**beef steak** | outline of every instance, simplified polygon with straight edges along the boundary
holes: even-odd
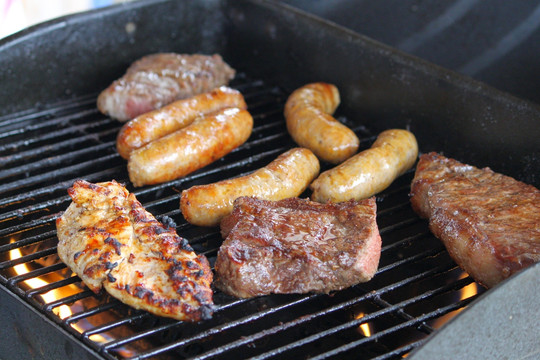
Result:
[[[436,153],[428,153],[420,157],[411,187],[411,203],[413,208],[421,217],[428,218],[431,231],[441,240],[456,263],[467,272],[478,282],[487,287],[491,287],[518,271],[540,260],[540,191],[534,187],[493,171],[488,168],[480,169],[445,157]]]
[[[345,288],[371,279],[377,270],[381,249],[381,240],[376,222],[376,205],[374,197],[361,201],[322,204],[305,199],[293,198],[277,201],[270,201],[249,197],[240,197],[235,201],[233,212],[222,220],[221,225],[222,234],[225,240],[218,253],[215,266],[217,287],[227,293],[239,297],[245,298],[274,293],[304,293],[311,292],[324,293]]]

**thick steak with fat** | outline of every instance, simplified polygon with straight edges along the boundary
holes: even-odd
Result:
[[[488,168],[480,169],[445,157],[436,153],[428,153],[420,157],[411,188],[411,201],[413,209],[422,217],[428,218],[431,231],[443,242],[453,259],[478,282],[487,287],[491,287],[518,271],[540,260],[540,191],[534,187],[493,171]]]
[[[311,292],[324,293],[345,288],[371,279],[377,270],[381,249],[381,240],[376,222],[376,206],[374,198],[333,204],[322,204],[305,199],[293,198],[277,201],[270,201],[249,197],[240,197],[235,202],[233,212],[221,221],[222,234],[225,240],[218,253],[216,264],[216,286],[227,293],[239,297],[245,298],[274,293],[304,293]]]

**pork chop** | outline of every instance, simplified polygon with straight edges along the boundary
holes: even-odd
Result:
[[[97,293],[103,288],[114,297],[135,308],[145,310],[157,315],[181,320],[194,321],[210,318],[213,306],[211,284],[213,276],[207,259],[202,255],[196,255],[187,240],[177,235],[174,227],[164,226],[145,210],[139,201],[122,186],[114,181],[94,184],[79,179],[68,191],[73,201],[62,216],[57,219],[58,253],[62,261],[72,269],[92,291]]]
[[[277,201],[271,201],[248,197],[241,197],[235,200],[233,212],[222,220],[221,225],[222,235],[225,239],[218,252],[215,268],[216,274],[216,286],[224,292],[242,298],[246,298],[273,293],[327,293],[370,280],[377,270],[381,249],[381,240],[376,222],[376,203],[373,197],[365,200],[323,204],[304,199],[293,198]]]
[[[428,218],[431,231],[441,240],[456,263],[479,283],[487,287],[491,287],[518,271],[540,260],[540,191],[534,187],[493,171],[488,168],[481,169],[464,164],[436,153],[428,153],[420,157],[411,188],[411,203],[413,208],[421,217]]]
[[[145,56],[133,63],[128,69],[124,76],[116,80],[98,96],[97,107],[103,113],[121,121],[126,121],[134,118],[139,115],[164,106],[176,100],[183,99],[199,94],[208,92],[217,87],[228,84],[235,75],[235,71],[217,54],[211,56],[196,54],[157,53]]]

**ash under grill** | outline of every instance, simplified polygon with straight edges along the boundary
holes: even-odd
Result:
[[[383,242],[382,255],[378,272],[372,281],[328,295],[277,295],[248,299],[235,299],[216,290],[214,298],[217,307],[213,319],[194,324],[156,317],[145,312],[135,310],[104,294],[97,295],[88,290],[57,257],[55,220],[71,201],[66,192],[76,179],[82,178],[92,182],[115,180],[126,184],[146,208],[160,220],[167,216],[175,221],[178,233],[189,240],[196,252],[205,254],[213,265],[221,240],[218,229],[199,228],[186,223],[179,210],[179,191],[191,186],[246,174],[269,163],[281,153],[295,145],[287,133],[282,113],[287,94],[279,87],[239,74],[231,86],[243,92],[254,121],[254,131],[248,142],[222,159],[184,178],[169,183],[133,189],[128,179],[125,161],[116,153],[115,140],[121,124],[100,114],[95,107],[96,94],[42,109],[36,109],[0,118],[0,284],[74,338],[75,342],[91,349],[103,359],[124,359],[239,358],[254,357],[261,359],[301,358],[328,359],[332,358],[383,359],[401,358],[423,343],[429,335],[461,310],[482,291],[449,257],[441,243],[430,234],[426,222],[416,216],[409,205],[408,192],[413,173],[409,171],[378,197],[378,222]],[[368,148],[376,137],[367,130],[341,118],[361,139],[361,148]]]

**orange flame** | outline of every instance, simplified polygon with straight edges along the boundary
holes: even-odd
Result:
[[[68,296],[77,292],[76,288],[72,288],[71,291],[67,289],[61,292],[59,289],[54,289],[40,295],[45,303],[48,304],[64,296]],[[38,277],[29,279],[25,280],[24,279],[24,283],[32,289],[40,288],[49,284],[50,283]],[[72,311],[70,309],[67,305],[61,305],[61,306],[54,308],[53,312],[62,319],[64,319],[72,315]],[[30,270],[26,264],[21,264],[14,266],[14,270],[17,275],[22,275],[28,273]],[[20,249],[14,249],[10,251],[10,258],[13,260],[20,258],[22,255]],[[66,294],[67,291],[70,294]]]
[[[59,289],[54,289],[40,295],[46,305],[57,300],[80,292],[82,290],[75,285],[70,284]],[[36,277],[22,281],[31,289],[36,289],[48,285],[50,282],[38,277]],[[67,318],[73,314],[72,309],[67,305],[62,305],[52,309],[53,313],[63,320]],[[89,339],[97,343],[106,343],[115,339],[105,334],[94,334],[88,337]],[[71,327],[80,333],[82,333],[86,330],[93,327],[89,322],[83,321],[80,325],[74,323],[70,324]],[[14,270],[17,275],[22,275],[30,272],[30,268],[25,264],[20,264],[13,267]],[[125,347],[121,347],[118,351],[119,354],[126,357],[131,357],[135,355],[135,352]],[[10,259],[13,260],[23,257],[19,248],[10,250]]]
[[[60,289],[54,289],[40,295],[46,305],[57,300],[80,292],[80,289],[76,286],[71,284]],[[62,305],[51,309],[53,313],[63,320],[72,315],[73,313],[70,307],[66,305]],[[48,285],[50,283],[38,277],[33,278],[22,281],[30,288],[35,289]],[[17,275],[22,275],[31,271],[26,264],[20,264],[15,266],[14,265],[14,270]],[[14,249],[10,251],[10,259],[13,260],[23,257],[20,249]],[[92,340],[98,342],[107,342],[106,338],[100,335],[92,335]],[[75,324],[70,324],[74,329],[81,333],[86,330],[80,327]]]
[[[358,331],[366,337],[370,337],[372,333],[369,323],[364,323],[360,325],[359,324]],[[364,317],[366,315],[362,312],[360,312],[356,315],[355,319],[360,319]]]

